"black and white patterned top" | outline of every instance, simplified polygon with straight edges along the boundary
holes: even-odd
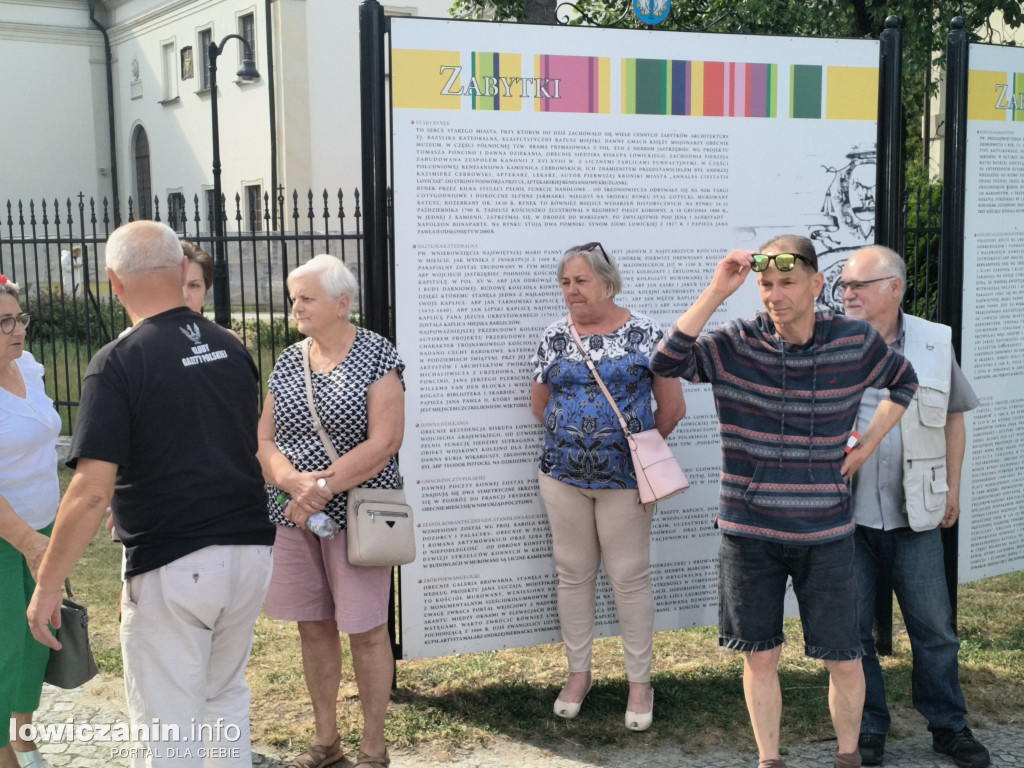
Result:
[[[315,405],[324,427],[338,455],[342,456],[366,440],[368,427],[367,395],[370,386],[393,370],[397,371],[400,381],[405,367],[393,345],[385,338],[369,330],[358,328],[350,352],[338,366],[324,375],[312,370],[312,385]],[[313,424],[306,397],[301,349],[304,340],[285,348],[267,382],[274,399],[275,444],[297,470],[307,472],[325,470],[331,463]],[[362,484],[366,487],[383,488],[398,488],[397,459],[393,458],[378,475]],[[271,521],[279,525],[296,527],[284,518],[284,506],[276,501],[281,489],[267,484],[267,499]],[[347,493],[338,493],[326,506],[325,511],[343,530],[346,526]]]

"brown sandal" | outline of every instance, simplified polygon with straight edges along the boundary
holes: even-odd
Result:
[[[341,745],[340,734],[331,745],[326,746],[318,745],[312,742],[308,746],[306,751],[293,758],[287,763],[286,768],[324,768],[342,760],[344,754]]]
[[[360,766],[368,766],[371,768],[389,768],[390,764],[390,759],[387,748],[383,756],[371,756],[361,751],[359,752],[357,760],[353,768],[360,768]]]

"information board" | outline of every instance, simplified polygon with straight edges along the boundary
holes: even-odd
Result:
[[[826,300],[837,305],[836,280],[847,253],[873,240],[878,42],[676,33],[394,18],[390,20],[397,342],[406,367],[407,427],[401,458],[408,494],[417,512],[419,558],[402,570],[403,653],[410,658],[555,642],[559,638],[550,532],[536,488],[541,431],[530,412],[531,361],[545,328],[566,312],[555,273],[559,257],[571,245],[599,240],[618,262],[625,284],[618,303],[668,326],[701,294],[722,255],[734,248],[753,249],[774,235],[793,232],[814,238],[826,278]],[[652,567],[658,630],[716,624],[720,448],[710,388],[685,386],[688,414],[669,439],[693,487],[658,507],[653,526]],[[733,316],[751,316],[761,305],[752,279],[711,318],[712,327]],[[618,632],[610,588],[602,575],[597,594],[597,634]]]
[[[1024,320],[1024,281],[1019,280],[1019,266],[1024,258],[1024,49],[979,44],[970,46],[966,146],[962,366],[981,401],[979,408],[966,415],[968,441],[961,486],[961,503],[959,580],[964,582],[1024,569],[1024,532],[1020,512],[1021,465],[1024,460],[1024,340],[1018,320]]]

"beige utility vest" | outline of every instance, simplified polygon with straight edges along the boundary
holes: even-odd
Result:
[[[945,428],[951,383],[952,356],[951,345],[951,328],[904,313],[904,354],[915,368],[919,383],[918,391],[900,421],[903,451],[903,483],[905,495],[905,506],[911,528],[916,531],[930,530],[938,526],[945,514],[948,488],[947,481]]]

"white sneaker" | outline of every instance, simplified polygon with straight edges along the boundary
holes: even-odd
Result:
[[[21,768],[54,768],[41,754],[38,749],[26,752],[20,752],[15,750],[16,757]]]

